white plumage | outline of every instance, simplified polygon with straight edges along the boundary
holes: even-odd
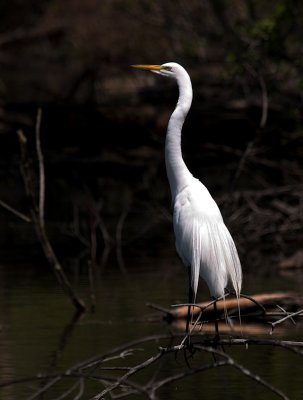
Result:
[[[183,124],[192,102],[192,88],[190,78],[185,69],[177,63],[167,63],[162,65],[138,65],[134,67],[151,71],[175,79],[179,87],[179,96],[177,104],[168,124],[165,147],[165,159],[168,178],[172,195],[173,209],[173,222],[176,241],[176,249],[184,264],[190,269],[191,285],[193,292],[193,301],[195,301],[198,287],[199,276],[204,279],[208,286],[211,296],[216,298],[224,296],[224,290],[229,280],[239,298],[242,284],[242,270],[235,244],[224,222],[218,206],[205,186],[190,173],[183,160],[181,149],[181,133]]]
[[[174,200],[174,213],[173,218],[176,241],[176,249],[184,264],[191,268],[191,284],[195,297],[197,292],[199,276],[205,280],[208,286],[211,296],[217,298],[223,296],[229,277],[237,294],[240,294],[241,284],[241,267],[235,246],[232,238],[224,223],[218,207],[206,188],[200,181],[192,177],[186,187],[177,194]]]

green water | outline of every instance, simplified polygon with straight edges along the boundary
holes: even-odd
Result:
[[[0,265],[1,284],[0,323],[0,383],[25,377],[34,376],[39,373],[52,374],[66,369],[95,355],[105,353],[114,348],[148,335],[158,335],[169,334],[171,327],[156,313],[145,305],[149,302],[166,307],[172,304],[186,301],[186,274],[173,251],[147,257],[143,253],[124,258],[126,273],[121,272],[115,260],[109,260],[106,266],[98,270],[94,281],[96,300],[96,312],[85,312],[74,325],[70,323],[73,317],[73,308],[62,293],[48,267],[43,261],[38,265]],[[274,399],[278,397],[231,367],[216,368],[172,383],[157,391],[159,399],[186,399],[190,398],[221,399]],[[267,346],[239,346],[225,349],[234,359],[281,390],[291,399],[303,399],[303,363],[301,357],[286,350]],[[244,291],[250,294],[275,290],[300,291],[303,276],[299,271],[286,277],[268,270],[265,274],[245,274]],[[187,370],[183,355],[170,354],[154,365],[139,373],[137,382],[141,383]],[[132,366],[156,354],[158,346],[168,344],[167,339],[157,342],[151,341],[137,345],[133,355],[122,360],[108,361],[107,366]],[[0,399],[19,400],[31,398],[42,383],[27,382],[0,388]],[[70,275],[81,297],[88,303],[90,294],[86,269],[82,265]],[[71,379],[57,385],[36,398],[55,399],[76,382]],[[278,328],[274,336],[280,339],[302,340],[302,324],[293,327],[290,323],[281,338]],[[87,381],[84,386],[84,393],[78,398],[87,399],[104,388],[102,383]],[[210,354],[196,354],[191,363],[192,368],[214,362]],[[207,299],[207,294],[201,287],[200,300]],[[77,390],[65,398],[70,399],[76,398]],[[133,395],[127,398],[145,398],[144,395]],[[111,399],[107,394],[104,399]],[[265,337],[271,338],[266,332]]]

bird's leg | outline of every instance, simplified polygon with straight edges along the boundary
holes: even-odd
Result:
[[[220,337],[218,325],[218,317],[217,304],[217,299],[213,297],[214,301],[214,312],[215,318],[214,316],[215,328],[215,334],[214,343],[214,347],[217,348],[217,346],[220,340]],[[224,346],[221,344],[222,351],[225,352]],[[214,354],[213,354],[215,361],[216,359],[216,358]]]
[[[212,300],[215,302],[213,303],[214,309],[214,316],[215,330],[214,347],[216,349],[220,338],[219,333],[218,324],[217,315],[218,317],[217,307],[217,303],[216,305],[217,300],[216,298],[212,296]],[[217,360],[216,354],[214,352],[212,353],[214,361],[216,362]]]
[[[189,325],[191,321],[192,317],[191,308],[192,308],[191,304],[193,303],[194,299],[194,295],[191,283],[191,268],[189,265],[188,270],[188,280],[189,284],[188,289],[188,309],[186,327],[186,335],[190,335],[189,329]]]
[[[184,359],[189,369],[190,367],[188,354],[187,356],[187,349],[189,352],[191,357],[193,356],[194,352],[193,346],[191,342],[190,335],[190,325],[192,318],[192,308],[191,304],[193,304],[194,300],[194,293],[191,284],[191,268],[189,265],[188,270],[188,284],[189,282],[188,289],[188,308],[186,324],[186,333],[185,340],[182,342],[185,344],[184,351]]]
[[[186,344],[185,355],[185,360],[188,365],[188,361],[186,353],[186,349],[188,349],[191,354],[193,354],[193,348],[190,337],[190,325],[192,318],[192,305],[194,301],[194,293],[191,284],[191,268],[189,265],[188,270],[188,284],[189,282],[188,289],[188,308],[186,326],[186,337],[184,343]]]
[[[215,340],[217,341],[219,340],[219,336],[218,321],[217,316],[218,318],[217,306],[216,301],[217,303],[217,299],[214,298],[214,316],[215,320],[214,318],[215,326]]]

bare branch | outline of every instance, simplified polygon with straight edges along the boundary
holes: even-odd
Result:
[[[202,373],[210,369],[229,366],[236,369],[244,376],[248,377],[284,400],[289,399],[283,392],[238,362],[228,354],[219,350],[218,346],[228,345],[229,347],[235,345],[245,346],[254,345],[277,346],[303,356],[303,342],[281,341],[280,340],[230,337],[215,339],[213,335],[198,334],[191,337],[196,339],[200,338],[199,342],[192,342],[190,350],[187,344],[179,345],[171,345],[167,347],[158,347],[158,351],[144,360],[133,366],[111,366],[107,367],[102,365],[108,361],[112,362],[133,355],[137,345],[153,341],[157,344],[159,340],[176,339],[184,335],[156,335],[142,338],[110,350],[106,353],[77,364],[63,372],[55,374],[40,374],[34,377],[7,382],[3,382],[0,387],[17,384],[44,380],[48,381],[34,393],[29,399],[34,400],[51,389],[56,384],[64,379],[76,379],[76,384],[56,398],[56,400],[62,399],[79,387],[78,393],[74,394],[74,399],[80,399],[83,393],[85,384],[92,380],[106,387],[90,399],[96,400],[104,398],[108,395],[114,398],[121,398],[140,393],[150,400],[156,400],[157,391],[167,385],[195,374]],[[184,369],[177,373],[169,375],[157,380],[151,378],[146,384],[138,383],[130,379],[134,375],[156,363],[159,365],[160,360],[176,354],[179,350],[192,352],[196,350],[214,355],[214,362],[206,362],[194,368],[190,368],[184,363]],[[114,372],[112,376],[100,373],[105,370]],[[195,362],[200,360],[197,356]],[[205,361],[205,356],[200,359]],[[123,374],[118,376],[119,372]],[[117,389],[121,389],[120,393]]]
[[[223,360],[225,361],[218,361],[213,363],[207,364],[203,366],[198,368],[188,369],[180,373],[176,374],[157,382],[152,386],[151,391],[151,398],[154,399],[156,391],[162,387],[173,382],[193,375],[199,373],[215,368],[229,365],[228,361]]]
[[[30,212],[38,238],[42,246],[45,255],[56,277],[64,292],[71,300],[77,310],[81,312],[85,310],[85,304],[77,295],[72,287],[59,262],[48,238],[45,228],[44,215],[44,207],[45,183],[43,159],[40,144],[40,132],[39,134],[41,113],[38,113],[38,121],[36,127],[36,142],[39,161],[39,177],[40,181],[39,194],[39,206],[37,206],[35,189],[34,188],[32,172],[29,166],[30,165],[27,147],[27,140],[24,134],[21,130],[17,131],[19,140],[21,156],[21,171],[24,183],[26,194],[31,205],[31,209]]]
[[[44,228],[44,214],[45,192],[45,178],[44,163],[44,159],[41,147],[40,134],[41,120],[42,116],[42,112],[41,108],[39,108],[37,114],[36,126],[35,130],[36,138],[36,148],[37,156],[39,171],[39,200],[38,204],[39,204],[38,208],[39,212],[39,220],[40,226]]]
[[[281,319],[277,321],[270,323],[271,325],[271,330],[270,334],[272,334],[274,330],[275,326],[276,326],[281,323],[289,319],[294,319],[292,318],[298,315],[302,315],[303,314],[303,310],[299,310],[299,311],[289,314]]]
[[[0,200],[0,206],[1,206],[10,212],[18,217],[24,221],[29,223],[32,222],[30,218],[31,217],[29,217],[17,210],[12,207],[6,203],[4,201]]]
[[[130,369],[127,373],[122,376],[113,384],[92,398],[90,399],[93,400],[101,400],[105,394],[106,394],[112,391],[118,387],[127,380],[130,376],[143,369],[154,363],[162,357],[162,352],[159,352],[159,353],[149,358],[143,362]]]

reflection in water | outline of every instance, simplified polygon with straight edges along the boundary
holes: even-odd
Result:
[[[98,277],[95,282],[96,312],[82,314],[80,318],[71,315],[73,311],[68,301],[57,286],[53,276],[43,273],[40,268],[26,265],[0,266],[2,302],[0,307],[1,329],[1,362],[1,382],[33,376],[39,373],[47,375],[66,370],[101,354],[106,355],[106,364],[103,358],[102,367],[128,368],[158,353],[158,346],[167,346],[170,339],[160,339],[175,330],[181,335],[174,343],[180,343],[184,327],[165,324],[159,315],[146,306],[147,301],[168,308],[172,304],[186,302],[186,273],[178,261],[172,247],[172,253],[163,253],[148,257],[138,254],[125,256],[126,276],[121,272],[118,266],[110,263],[101,271],[97,269]],[[184,380],[173,382],[159,390],[158,398],[179,399],[196,397],[197,392],[202,393],[209,399],[234,398],[249,399],[262,398],[275,399],[276,395],[244,378],[239,372],[224,368],[190,376]],[[302,393],[301,379],[303,368],[299,356],[282,349],[275,349],[270,346],[250,346],[225,346],[225,351],[240,364],[244,365],[284,392],[291,398],[298,398],[298,393]],[[158,381],[169,375],[183,373],[188,369],[181,353],[176,356],[172,354],[138,375],[139,383],[153,379]],[[285,280],[274,274],[271,279],[256,275],[247,277],[245,292],[280,290],[299,289],[293,279]],[[48,393],[50,398],[55,398],[73,386],[73,395],[84,390],[82,398],[86,399],[105,387],[98,382],[66,380],[55,385]],[[0,388],[0,398],[21,400],[28,398],[51,381],[43,379],[38,384],[34,382]],[[302,338],[302,327],[298,323],[294,329],[289,323],[286,330],[274,331],[274,337],[279,338],[295,340]],[[79,291],[84,298],[91,294],[86,273],[82,275],[80,271],[76,281]],[[211,355],[198,352],[190,362],[191,366],[197,367],[214,361]],[[158,341],[150,341],[123,347],[125,343],[135,341],[150,335],[160,335]],[[99,363],[90,369],[103,376],[113,374],[110,370],[101,370]],[[207,292],[201,283],[200,300],[207,300]],[[242,333],[253,335],[257,333],[252,328]],[[130,347],[133,351],[118,355]],[[294,372],[289,365],[297,365]],[[270,340],[269,333],[262,335]]]
[[[72,317],[72,318],[67,324],[64,328],[61,335],[59,337],[58,343],[57,347],[53,353],[53,355],[52,359],[50,363],[50,369],[53,370],[56,368],[64,352],[66,345],[76,326],[76,325],[80,320],[83,315],[83,313],[79,311],[76,311]]]

